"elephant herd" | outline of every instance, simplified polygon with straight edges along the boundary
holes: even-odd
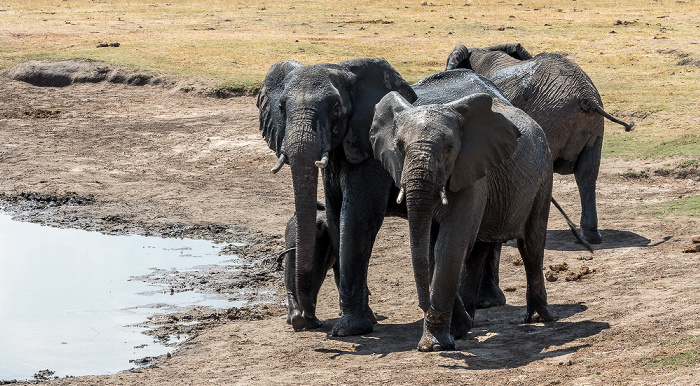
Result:
[[[375,239],[386,214],[408,218],[411,255],[420,308],[424,311],[424,329],[417,348],[422,351],[450,350],[472,327],[476,308],[505,304],[505,297],[499,287],[498,268],[502,243],[515,239],[527,274],[527,322],[537,315],[546,322],[555,319],[548,307],[542,267],[552,188],[552,173],[575,174],[582,205],[581,228],[585,241],[600,244],[595,199],[595,187],[600,163],[604,117],[631,129],[634,123],[623,123],[606,113],[594,84],[578,65],[560,54],[544,53],[533,57],[519,44],[505,44],[483,48],[456,47],[447,60],[446,70],[429,76],[410,86],[384,58],[361,58],[335,63],[305,65],[292,61],[274,63],[266,75],[258,96],[260,127],[265,140],[278,157],[273,173],[287,164],[291,167],[295,212],[286,229],[285,276],[289,310],[287,321],[296,330],[318,328],[321,324],[315,313],[318,292],[329,268],[333,268],[340,299],[341,316],[331,332],[335,337],[371,333],[376,318],[368,303],[367,268]],[[319,170],[322,176],[325,204],[316,202]]]

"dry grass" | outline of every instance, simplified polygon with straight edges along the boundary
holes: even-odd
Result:
[[[631,135],[610,123],[605,146],[606,155],[634,157],[676,156],[699,159],[700,155],[696,134],[700,131],[700,13],[692,1],[655,0],[589,1],[554,0],[476,1],[355,1],[350,3],[324,0],[293,2],[256,0],[246,1],[212,0],[160,0],[146,1],[122,0],[0,0],[0,70],[29,59],[84,58],[190,77],[213,78],[215,82],[247,86],[259,84],[272,63],[282,60],[295,60],[303,63],[332,62],[363,56],[383,56],[411,82],[443,68],[447,56],[455,45],[482,46],[506,42],[521,42],[533,53],[547,51],[564,53],[581,65],[597,85],[608,110],[627,120],[638,121],[637,131]],[[97,42],[121,42],[120,48],[96,48]]]

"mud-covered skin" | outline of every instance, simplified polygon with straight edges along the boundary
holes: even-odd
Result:
[[[372,156],[368,135],[375,104],[388,92],[396,90],[413,100],[414,94],[410,87],[384,58],[360,58],[342,62],[307,65],[291,61],[278,62],[272,65],[261,87],[258,100],[260,130],[269,146],[279,158],[275,171],[285,164],[290,164],[296,219],[296,254],[294,268],[296,301],[304,319],[314,321],[316,309],[314,290],[315,281],[314,240],[316,233],[316,205],[319,169],[321,170],[324,187],[327,225],[331,248],[338,259],[339,281],[342,315],[332,331],[332,335],[341,336],[362,334],[372,331],[372,321],[366,316],[368,307],[367,272],[371,250],[387,209],[391,184],[391,179]],[[302,326],[301,320],[295,326]]]
[[[517,238],[520,253],[524,262],[527,282],[528,321],[537,310],[545,321],[553,320],[548,308],[542,268],[552,185],[551,157],[544,133],[534,120],[502,98],[488,80],[471,70],[457,69],[432,75],[413,85],[418,98],[413,105],[396,93],[388,93],[377,106],[370,136],[375,155],[405,194],[409,225],[411,252],[420,308],[424,311],[423,335],[418,344],[418,351],[450,350],[456,346],[452,334],[458,336],[472,325],[477,303],[477,292],[485,261],[500,252],[501,243]]]
[[[544,130],[551,150],[554,172],[561,174],[574,174],[579,189],[582,211],[580,224],[585,240],[595,245],[602,242],[598,227],[595,191],[600,162],[605,117],[624,126],[627,131],[631,130],[634,124],[620,121],[606,113],[598,91],[589,77],[578,65],[561,54],[551,53],[541,53],[533,57],[519,44],[504,44],[483,48],[468,48],[459,44],[448,58],[446,69],[463,68],[472,69],[493,81],[511,103],[531,116]]]

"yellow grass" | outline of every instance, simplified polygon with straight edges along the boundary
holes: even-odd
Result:
[[[597,86],[609,111],[639,123],[632,142],[642,145],[652,142],[660,147],[666,136],[680,137],[700,131],[700,70],[698,66],[676,64],[681,60],[700,62],[700,11],[695,1],[656,0],[588,1],[557,0],[453,1],[345,1],[311,0],[304,1],[158,0],[0,0],[0,70],[29,59],[90,59],[181,76],[211,78],[216,82],[255,85],[261,81],[272,63],[282,60],[295,60],[303,63],[334,62],[362,56],[384,56],[410,83],[443,68],[448,55],[457,43],[476,47],[508,42],[521,42],[533,54],[543,51],[566,53],[589,74]],[[625,144],[631,135],[609,123],[606,142],[609,155],[646,156]],[[96,48],[97,42],[120,42],[120,48]],[[700,158],[699,150],[681,156]]]

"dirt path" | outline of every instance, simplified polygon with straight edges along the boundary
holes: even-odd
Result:
[[[502,287],[507,289],[508,305],[477,312],[477,325],[465,340],[457,341],[457,351],[421,354],[415,350],[422,326],[409,258],[407,226],[403,219],[388,218],[379,235],[370,265],[371,304],[381,319],[371,335],[337,339],[327,335],[337,318],[337,292],[328,279],[320,295],[318,315],[325,325],[320,330],[294,333],[285,323],[281,291],[273,304],[201,317],[208,321],[168,359],[150,367],[114,375],[59,379],[54,384],[288,384],[427,383],[526,384],[697,383],[700,375],[697,356],[700,345],[700,254],[681,253],[700,232],[697,217],[656,218],[643,206],[697,193],[697,181],[648,174],[647,178],[629,178],[637,172],[665,167],[607,159],[603,161],[598,193],[600,221],[604,241],[592,256],[574,242],[562,217],[552,210],[544,265],[568,264],[557,281],[547,283],[550,304],[560,319],[549,324],[519,324],[525,313],[525,280],[523,267],[514,264],[518,250],[511,245],[504,248],[501,266]],[[239,280],[218,276],[218,291],[248,282],[281,290],[281,275],[268,269],[282,247],[282,232],[294,209],[288,167],[275,176],[268,172],[275,160],[258,133],[256,101],[251,97],[221,99],[202,97],[158,86],[139,87],[105,83],[79,84],[61,88],[38,87],[0,77],[0,202],[9,210],[23,210],[21,218],[51,224],[112,232],[204,237],[249,243],[234,251],[251,260],[251,273]],[[573,219],[580,217],[574,178],[555,176],[555,196]],[[591,272],[574,281],[565,280],[569,272],[579,273],[586,266]],[[661,363],[663,359],[690,356],[690,362]]]

